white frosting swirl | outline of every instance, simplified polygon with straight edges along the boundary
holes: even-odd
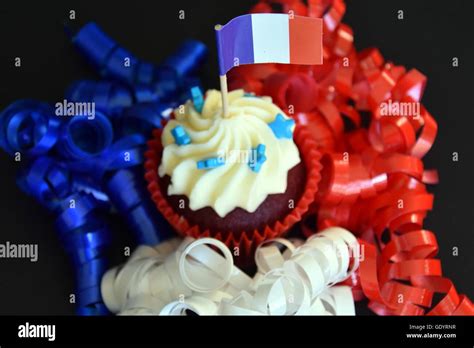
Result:
[[[188,197],[191,211],[211,206],[220,217],[224,217],[237,207],[253,213],[269,195],[286,192],[288,171],[300,162],[299,151],[292,139],[277,138],[268,124],[279,114],[287,118],[283,111],[271,102],[271,98],[246,96],[242,90],[229,92],[229,116],[224,118],[222,112],[220,91],[212,90],[207,92],[202,113],[197,112],[190,100],[183,106],[175,110],[175,119],[170,120],[165,127],[162,136],[163,152],[162,161],[158,172],[161,177],[168,175],[172,178],[168,190],[168,195],[184,195]],[[247,162],[251,149],[255,149],[260,144],[264,144],[266,160],[262,165],[259,172],[252,171]],[[178,124],[183,127],[191,139],[191,144],[178,146],[171,132]],[[224,157],[225,164],[213,169],[197,169],[197,162],[211,157]]]

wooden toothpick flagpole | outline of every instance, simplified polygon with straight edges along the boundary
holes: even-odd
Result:
[[[222,75],[220,75],[220,87],[221,91],[222,103],[223,113],[224,117],[228,117],[229,113],[228,97],[228,93],[227,80],[226,74]],[[215,30],[217,31],[221,30],[222,26],[219,24],[215,26]],[[219,51],[220,49],[220,44],[219,40],[217,40],[218,48]],[[217,53],[220,54],[220,52]]]
[[[220,78],[220,84],[222,100],[223,112],[224,117],[228,117],[229,113],[228,98],[228,94],[227,79],[226,75],[221,75]]]

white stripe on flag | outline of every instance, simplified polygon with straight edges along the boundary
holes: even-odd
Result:
[[[254,63],[274,62],[285,63],[290,63],[289,26],[289,19],[287,14],[252,14],[252,31],[253,41]]]

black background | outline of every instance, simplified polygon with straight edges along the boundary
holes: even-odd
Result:
[[[360,49],[372,46],[379,47],[386,59],[410,68],[416,67],[429,78],[423,102],[438,122],[439,132],[434,146],[424,160],[426,168],[438,168],[441,182],[429,190],[435,194],[434,210],[428,215],[425,227],[435,232],[438,238],[444,274],[453,280],[459,292],[474,298],[473,216],[472,191],[473,169],[472,161],[474,52],[472,11],[469,0],[432,1],[428,0],[348,0],[344,21],[354,29],[356,47]],[[183,39],[192,38],[204,41],[210,49],[209,62],[201,74],[205,87],[218,87],[218,77],[213,26],[217,23],[224,23],[236,16],[247,13],[254,1],[250,0],[219,1],[215,0],[163,1],[154,0],[114,1],[109,0],[13,1],[1,0],[0,8],[0,109],[19,98],[31,98],[53,102],[62,101],[64,89],[74,80],[97,77],[70,45],[63,31],[62,23],[68,20],[69,10],[76,10],[76,19],[72,24],[78,26],[92,20],[97,22],[109,35],[138,56],[149,61],[159,62],[174,50]],[[52,217],[30,198],[24,195],[15,185],[15,175],[18,164],[2,152],[0,156],[0,243],[39,243],[39,260],[35,264],[25,260],[0,259],[0,314],[74,314],[74,305],[69,303],[68,297],[74,290],[73,274],[68,259],[56,237]],[[115,238],[112,259],[114,264],[123,259],[121,255],[125,246],[132,246],[130,234],[117,220],[112,221]],[[14,57],[21,57],[22,68],[14,68]],[[452,67],[452,57],[459,57],[459,68]],[[397,20],[397,10],[404,10],[404,20]],[[459,152],[459,162],[452,162],[452,152]],[[178,18],[178,10],[185,10],[185,21]],[[452,247],[459,247],[459,256],[452,256]],[[368,313],[362,304],[357,307],[360,314]]]

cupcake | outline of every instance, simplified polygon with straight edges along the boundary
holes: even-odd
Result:
[[[256,97],[237,90],[229,93],[229,115],[223,116],[220,91],[209,90],[202,105],[195,105],[190,101],[174,111],[174,116],[162,130],[155,130],[153,139],[148,143],[149,149],[146,154],[146,178],[149,183],[148,188],[158,209],[180,234],[195,237],[210,236],[221,240],[234,250],[235,256],[250,256],[257,245],[264,240],[282,235],[301,219],[314,199],[320,177],[320,155],[313,140],[306,131],[295,126],[294,121],[283,113],[268,97]]]

